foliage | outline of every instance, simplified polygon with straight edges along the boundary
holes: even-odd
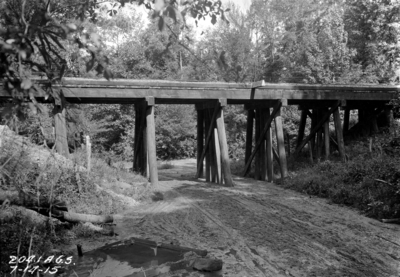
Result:
[[[307,168],[301,168],[301,172],[294,173],[285,185],[293,189],[313,195],[330,199],[334,203],[347,205],[359,209],[368,216],[380,219],[383,218],[398,218],[400,214],[400,169],[398,166],[400,161],[398,155],[389,155],[381,151],[380,145],[385,145],[390,146],[388,140],[388,136],[384,135],[376,139],[376,150],[372,153],[368,153],[368,145],[364,146],[362,151],[354,149],[351,146],[348,150],[350,156],[354,156],[351,160],[346,163],[337,162],[328,160]],[[361,147],[358,141],[357,148]]]
[[[196,149],[196,122],[194,119],[194,108],[186,105],[179,105],[169,106],[159,105],[156,109],[155,119],[156,129],[156,137],[157,157],[164,159],[173,159],[190,157],[194,157]]]

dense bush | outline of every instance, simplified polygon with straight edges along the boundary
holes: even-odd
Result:
[[[196,120],[194,107],[186,105],[158,105],[155,112],[156,134],[157,157],[164,160],[194,157],[196,152]]]
[[[393,156],[378,152],[368,153],[367,148],[364,148],[364,154],[360,154],[346,163],[330,161],[325,161],[308,168],[302,168],[301,172],[294,173],[286,184],[286,186],[311,195],[328,198],[334,203],[347,205],[359,209],[368,216],[376,218],[400,218],[400,158],[397,154]]]

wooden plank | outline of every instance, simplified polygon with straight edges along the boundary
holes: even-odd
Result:
[[[251,154],[252,149],[253,135],[253,128],[255,113],[253,109],[249,109],[248,112],[247,117],[246,136],[246,141],[245,158],[245,162],[246,164]]]
[[[326,122],[324,124],[324,137],[325,155],[325,159],[328,159],[330,154],[330,143],[329,126],[329,117]]]
[[[322,126],[327,120],[333,112],[337,110],[340,105],[340,101],[336,101],[338,102],[326,113],[324,115],[320,121],[315,127],[316,128],[312,129],[310,133],[305,140],[303,140],[299,146],[295,151],[293,155],[293,156],[297,156],[300,152],[303,147],[309,142],[312,137]]]
[[[281,107],[281,102],[282,101],[278,100],[275,106],[271,115],[268,119],[260,135],[260,138],[258,138],[255,147],[252,152],[249,159],[246,164],[243,172],[243,176],[245,176],[247,175],[250,168],[250,165],[257,151],[258,151],[263,139],[265,136],[268,129],[269,128],[270,128],[271,123],[277,112]]]
[[[155,98],[156,103],[177,103],[184,104],[186,99],[190,104],[194,100],[203,101],[208,99],[213,100],[220,98],[238,101],[237,104],[244,103],[253,100],[274,100],[278,99],[299,100],[303,101],[323,99],[328,100],[339,100],[343,99],[350,100],[384,100],[388,101],[396,96],[393,92],[367,91],[349,91],[345,92],[334,89],[330,90],[301,90],[297,89],[289,90],[256,88],[254,95],[249,88],[230,88],[226,89],[214,88],[187,88],[183,87],[179,88],[157,87],[119,88],[110,89],[109,87],[68,87],[68,89],[63,89],[65,98],[68,102],[81,103],[125,103],[143,99],[149,95]],[[12,97],[5,91],[2,95],[0,87],[0,98],[9,99]],[[39,97],[37,101],[44,101],[44,97],[33,91],[33,95]]]
[[[297,144],[296,148],[298,148],[303,140],[304,138],[305,126],[306,128],[307,112],[309,110],[302,110],[301,112],[301,116],[299,125],[299,129],[297,139]]]
[[[290,90],[297,89],[320,90],[327,90],[334,89],[345,93],[353,91],[400,91],[399,87],[394,85],[390,86],[382,85],[335,85],[305,84],[286,84],[282,83],[278,84],[272,83],[262,83],[262,81],[248,84],[244,83],[209,82],[183,82],[177,81],[151,80],[115,79],[108,81],[104,79],[71,78],[64,78],[62,84],[66,86],[69,85],[81,86],[88,85],[92,86],[96,85],[103,86],[119,87],[128,86],[135,86],[164,87],[162,86],[171,87],[216,87],[220,88],[237,87],[253,88],[253,84],[263,84],[263,89],[275,89]]]
[[[287,161],[286,154],[284,141],[283,126],[281,112],[281,108],[277,113],[275,119],[275,125],[277,142],[277,146],[279,158],[280,169],[282,178],[284,178],[288,176]]]
[[[200,165],[199,163],[200,163],[201,152],[202,154],[204,143],[204,111],[202,110],[197,110],[197,166],[200,167],[199,178],[202,178],[204,171],[203,173],[204,168],[203,163],[202,161]]]
[[[208,131],[207,129],[207,134],[205,142],[205,146],[201,155],[200,159],[200,163],[202,163],[203,160],[206,152],[208,149],[213,132],[213,127],[214,129],[215,122],[218,112],[219,109],[221,109],[220,104],[220,102],[218,101],[215,106],[212,117],[210,121],[210,125]],[[196,178],[199,178],[200,167],[197,168]]]
[[[157,162],[156,149],[155,130],[154,109],[154,105],[148,105],[146,109],[146,136],[147,148],[149,168],[150,181],[153,187],[157,187],[158,185],[158,179]]]
[[[337,136],[337,140],[339,148],[339,153],[342,161],[345,162],[346,160],[344,142],[342,129],[342,125],[340,117],[339,110],[337,109],[333,112],[335,127]]]
[[[229,153],[225,130],[224,115],[223,109],[222,107],[218,109],[216,117],[216,123],[218,134],[220,148],[221,154],[221,164],[224,181],[225,186],[232,187],[233,187],[233,181],[230,168]]]
[[[64,110],[66,109],[59,106],[58,112],[55,115],[55,138],[56,150],[59,154],[64,156],[68,158],[69,156],[69,152],[67,138],[67,131],[65,115],[66,111]]]
[[[216,169],[216,181],[218,184],[222,184],[222,178],[221,159],[221,154],[219,142],[218,132],[216,128],[214,130],[214,139],[215,151]]]
[[[265,81],[263,80],[262,80],[255,82],[251,83],[251,88],[256,88],[260,87],[265,86]]]
[[[273,182],[273,165],[272,140],[272,136],[271,123],[270,126],[267,131],[266,134],[266,148],[267,168],[267,181],[269,182]],[[268,119],[271,118],[271,120],[272,120],[269,109],[267,109],[266,108],[265,113],[268,117]],[[276,113],[277,114],[278,114],[280,110],[280,106],[278,110]]]

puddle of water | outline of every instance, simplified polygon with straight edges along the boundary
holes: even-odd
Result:
[[[191,260],[184,260],[184,252],[178,250],[159,247],[141,241],[127,240],[110,244],[94,250],[84,253],[83,257],[74,257],[72,265],[63,273],[56,276],[103,277],[142,277],[159,276],[163,274],[177,274],[175,276],[190,276],[190,272],[193,272]],[[222,269],[221,271],[209,273],[200,272],[195,276],[214,277],[222,277]]]

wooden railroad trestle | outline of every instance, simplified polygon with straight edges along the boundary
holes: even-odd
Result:
[[[262,81],[250,84],[216,83],[159,81],[139,80],[115,80],[111,81],[99,80],[66,78],[61,84],[52,84],[53,90],[60,90],[60,97],[56,97],[55,131],[57,152],[68,156],[67,133],[65,114],[65,102],[76,103],[93,103],[120,104],[129,103],[135,105],[135,126],[133,170],[149,178],[152,184],[158,184],[154,110],[156,104],[194,104],[197,111],[197,167],[196,178],[204,177],[206,181],[228,186],[233,186],[224,120],[224,108],[228,105],[244,105],[247,115],[244,176],[248,176],[254,163],[254,179],[272,181],[274,177],[273,163],[278,166],[282,179],[288,175],[287,156],[296,157],[307,144],[311,160],[328,159],[332,146],[338,150],[341,160],[346,161],[344,135],[367,134],[378,131],[379,126],[388,125],[392,119],[391,107],[387,104],[400,90],[398,86],[311,85],[303,84],[267,84]],[[296,104],[301,111],[295,152],[290,153],[290,143],[284,133],[281,108]],[[43,90],[32,93],[39,102],[49,101]],[[0,85],[0,101],[9,101],[11,95]],[[358,110],[358,122],[350,128],[351,110]],[[335,135],[330,130],[330,121],[333,116]],[[305,138],[308,117],[311,121],[310,130]],[[48,86],[47,80],[37,80],[38,85]],[[344,111],[341,118],[340,108]]]

